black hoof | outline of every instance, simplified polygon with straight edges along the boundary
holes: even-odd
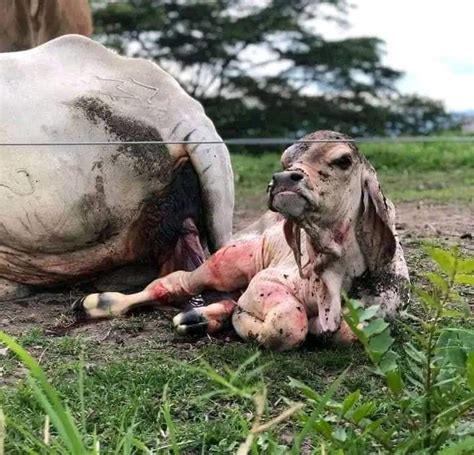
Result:
[[[194,335],[203,335],[207,332],[208,322],[205,316],[195,309],[190,310],[185,312],[180,313],[173,318],[173,323],[176,329],[179,334]]]
[[[71,312],[76,321],[82,321],[87,320],[87,314],[84,307],[84,303],[85,297],[77,299],[73,302],[71,309]]]

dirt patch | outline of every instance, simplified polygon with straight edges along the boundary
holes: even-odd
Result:
[[[429,204],[420,202],[397,204],[397,213],[398,221],[397,226],[400,231],[409,234],[428,237],[441,237],[453,239],[458,238],[467,247],[472,246],[472,240],[474,236],[474,208],[467,206],[445,205]]]
[[[400,203],[396,205],[397,213],[397,228],[402,238],[405,236],[432,237],[462,242],[464,246],[474,248],[472,241],[474,237],[474,207],[449,204],[434,204],[421,201],[417,202]],[[244,200],[236,210],[234,224],[235,231],[245,228],[254,221],[264,212],[266,197],[256,196]]]
[[[49,336],[75,335],[103,343],[115,344],[130,343],[141,343],[152,334],[155,341],[158,335],[160,341],[166,344],[181,344],[184,348],[189,345],[190,340],[177,336],[172,329],[171,319],[179,310],[171,308],[165,308],[136,316],[84,324],[74,324],[70,309],[74,301],[87,293],[87,289],[75,288],[67,291],[41,294],[18,301],[0,303],[0,329],[16,336],[23,335],[32,329],[38,329]],[[397,205],[398,215],[398,227],[409,265],[416,280],[419,267],[419,243],[421,239],[432,238],[451,244],[459,243],[464,251],[474,253],[474,216],[472,208],[453,205],[432,205],[420,203],[406,203]],[[236,229],[244,227],[257,218],[263,211],[252,208],[260,199],[253,201],[246,200],[247,205],[238,209],[236,213]],[[229,333],[217,338],[205,338],[198,343],[215,342],[221,343],[229,340]]]
[[[237,335],[229,330],[220,333],[216,336],[194,337],[186,337],[178,335],[173,328],[172,319],[182,308],[163,307],[156,312],[146,308],[126,316],[108,320],[100,320],[92,322],[77,322],[71,312],[71,307],[76,298],[82,297],[85,292],[73,295],[59,291],[55,293],[47,293],[39,294],[32,298],[1,303],[0,330],[16,337],[26,336],[29,338],[36,333],[53,338],[68,336],[79,337],[88,343],[104,346],[110,354],[126,346],[127,350],[139,349],[152,345],[156,349],[172,352],[173,348],[182,351],[195,350],[206,344],[224,344],[238,340]],[[29,351],[38,357],[42,355],[45,346],[38,346],[34,344],[28,346]],[[2,381],[0,370],[0,386]]]

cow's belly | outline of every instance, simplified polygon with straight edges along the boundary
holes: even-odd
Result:
[[[47,254],[31,251],[27,252],[0,245],[0,277],[14,282],[32,285],[51,286],[74,281],[94,275],[99,272],[110,270],[120,266],[132,263],[137,260],[137,251],[129,246],[129,232],[125,230],[116,237],[112,237],[101,243],[76,251],[55,254],[51,253]]]
[[[42,173],[35,174],[35,192],[27,194],[5,197],[6,187],[1,187],[0,236],[0,277],[11,281],[33,285],[54,285],[70,282],[125,265],[137,263],[151,263],[158,268],[164,265],[172,256],[180,236],[193,234],[183,227],[191,222],[198,227],[201,215],[199,181],[189,162],[174,170],[172,182],[163,187],[165,179],[142,180],[139,174],[119,171],[124,167],[116,164],[108,167],[110,172],[96,172],[95,167],[87,179],[79,178],[76,184],[69,174],[70,185],[65,184],[66,168],[55,182],[51,181],[53,174],[48,173],[49,185],[42,187]],[[12,187],[9,181],[9,194]]]
[[[99,200],[94,200],[86,195],[74,197],[67,201],[55,195],[46,194],[32,201],[23,201],[20,208],[17,204],[7,216],[1,216],[0,227],[0,244],[12,248],[27,252],[50,253],[61,253],[78,250],[99,243],[124,230],[132,212],[126,213],[122,210],[125,219],[114,216],[111,209]]]
[[[129,227],[137,217],[143,202],[153,194],[157,194],[164,185],[157,179],[151,183],[145,181],[129,170],[127,163],[119,163],[127,158],[121,157],[115,158],[115,163],[110,163],[110,152],[103,156],[98,153],[94,156],[68,151],[68,154],[38,152],[17,158],[16,162],[8,161],[0,155],[0,165],[2,169],[0,176],[0,245],[17,250],[34,253],[62,253],[83,249],[101,243],[121,233]]]

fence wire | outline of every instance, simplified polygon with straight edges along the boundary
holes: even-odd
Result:
[[[220,140],[182,141],[166,140],[146,141],[74,141],[52,142],[0,142],[0,147],[57,146],[106,146],[129,145],[237,145],[242,146],[281,145],[323,143],[375,143],[386,144],[409,143],[474,143],[474,136],[406,136],[404,137],[361,137],[350,139],[329,139],[325,140],[282,138],[233,138]]]

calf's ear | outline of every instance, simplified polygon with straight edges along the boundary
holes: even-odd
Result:
[[[371,272],[377,272],[392,260],[394,256],[396,248],[396,240],[394,227],[395,215],[395,211],[392,204],[383,194],[374,169],[368,162],[365,162],[362,174],[361,208],[357,228],[357,238],[363,254],[367,262],[368,267]]]

